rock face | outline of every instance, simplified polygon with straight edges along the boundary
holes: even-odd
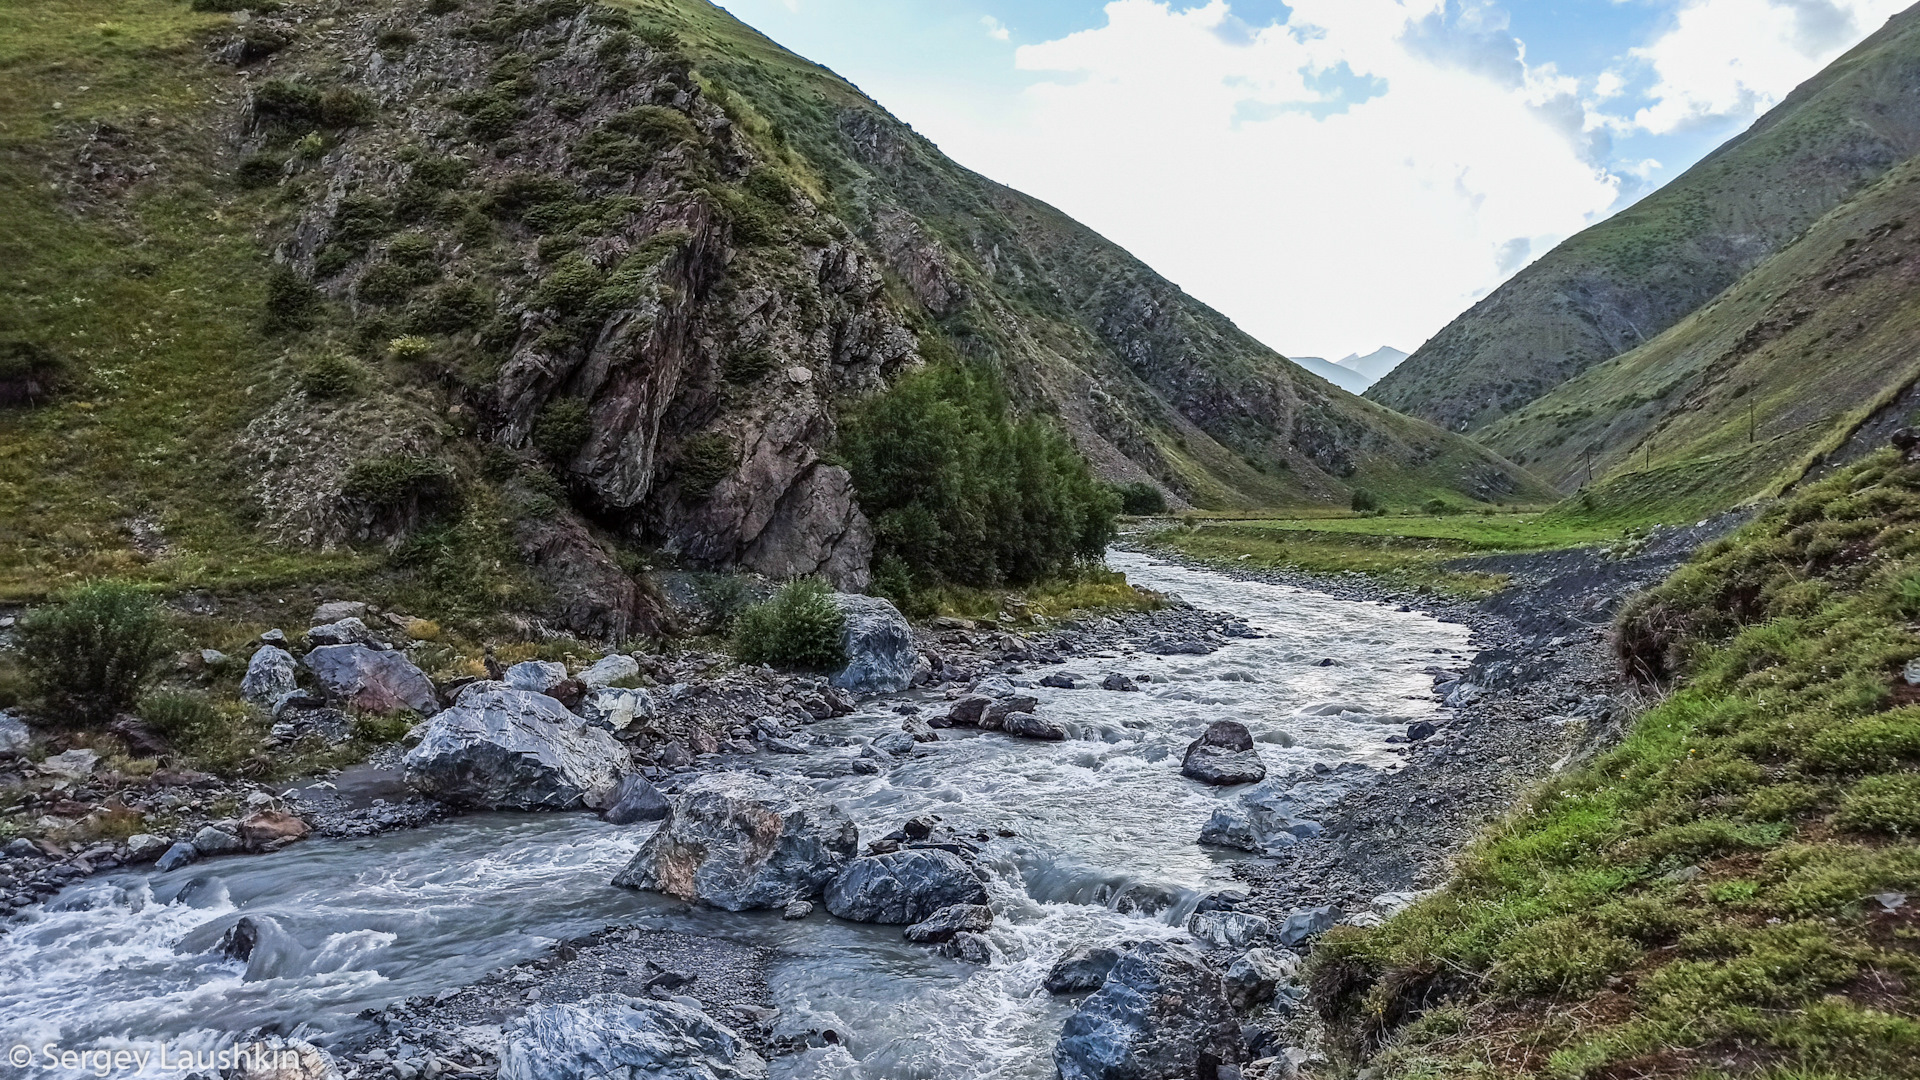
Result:
[[[814,897],[848,865],[858,848],[858,829],[838,806],[812,807],[800,804],[771,782],[748,774],[718,773],[699,777],[674,799],[666,820],[615,879],[613,884],[663,893],[733,911],[784,907],[792,901]]]
[[[297,689],[296,668],[294,659],[287,651],[272,645],[262,645],[251,657],[240,687],[241,697],[257,705],[271,706]]]
[[[831,598],[846,620],[842,641],[849,663],[829,679],[832,686],[861,695],[902,692],[910,686],[919,657],[911,627],[892,603],[880,598],[838,592]]]
[[[531,1009],[505,1035],[498,1076],[503,1080],[763,1080],[767,1075],[767,1064],[733,1031],[713,1021],[705,1013],[675,1001],[635,999],[613,994],[597,994],[578,1002],[546,1005]]]
[[[1182,766],[1183,775],[1209,785],[1224,786],[1258,782],[1266,777],[1266,769],[1253,745],[1251,734],[1244,725],[1231,721],[1216,721],[1210,725],[1202,736],[1189,745]]]
[[[439,699],[431,681],[401,653],[375,650],[359,643],[316,647],[305,656],[304,662],[322,688],[330,695],[367,712],[386,713],[410,710],[427,717],[439,711]]]
[[[925,921],[942,909],[953,905],[983,905],[988,901],[985,886],[962,859],[949,852],[936,849],[909,849],[855,860],[827,886],[824,899],[829,912],[849,921],[894,924],[911,924]]]
[[[1216,1077],[1219,1066],[1239,1063],[1240,1036],[1221,977],[1206,966],[1198,954],[1177,944],[1149,941],[1124,955],[1102,985],[1065,1024],[1053,1057],[1062,1080],[1161,1080]]]
[[[632,766],[627,749],[604,731],[587,726],[553,698],[519,690],[493,689],[462,695],[459,703],[429,720],[420,743],[405,757],[408,781],[421,790],[451,804],[487,809],[562,810],[607,806],[618,781]]]

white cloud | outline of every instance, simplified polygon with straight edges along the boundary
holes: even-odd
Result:
[[[1673,27],[1646,47],[1633,50],[1633,58],[1651,68],[1655,78],[1647,106],[1637,111],[1628,126],[1662,134],[1705,122],[1752,119],[1778,102],[1798,84],[1909,4],[1907,0],[1687,0],[1676,14]]]
[[[1010,31],[993,16],[988,15],[981,18],[981,23],[986,29],[988,36],[995,40],[1004,42],[1010,40]]]

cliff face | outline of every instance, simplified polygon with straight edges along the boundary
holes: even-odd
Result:
[[[1799,236],[1811,223],[1920,149],[1920,11],[1910,9],[1793,93],[1747,131],[1651,196],[1556,247],[1447,326],[1367,392],[1366,397],[1457,432],[1482,429],[1589,368],[1652,340]]]

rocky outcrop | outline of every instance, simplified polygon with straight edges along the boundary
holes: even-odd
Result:
[[[784,907],[793,900],[813,898],[848,865],[858,848],[858,829],[837,805],[818,807],[801,804],[771,782],[748,774],[720,773],[701,776],[676,796],[662,825],[612,882],[616,885],[659,892],[733,911]]]
[[[850,593],[866,589],[871,580],[870,567],[874,541],[871,526],[857,504],[850,473],[838,466],[816,464],[792,483],[776,503],[772,517],[740,558],[741,563],[779,581],[815,575]]]
[[[857,859],[846,867],[825,889],[824,899],[829,912],[848,921],[890,924],[913,924],[925,921],[944,908],[956,905],[984,905],[987,901],[987,889],[966,862],[950,852],[937,849],[910,849]]]
[[[911,627],[892,603],[880,598],[838,592],[831,598],[846,619],[842,642],[847,658],[847,665],[830,677],[830,685],[858,694],[898,693],[911,685],[919,658],[917,646]]]
[[[1250,732],[1244,725],[1231,721],[1217,721],[1209,725],[1204,734],[1189,745],[1182,763],[1182,775],[1213,786],[1227,786],[1259,782],[1266,777],[1266,768],[1254,747]]]
[[[401,653],[374,649],[362,644],[340,644],[319,647],[308,652],[303,661],[319,685],[328,695],[360,710],[385,714],[409,710],[428,717],[439,711],[439,699],[431,680]]]
[[[615,994],[597,994],[577,1002],[536,1006],[505,1032],[498,1075],[501,1080],[765,1080],[768,1066],[739,1035],[681,1001],[635,999]]]
[[[427,722],[420,743],[405,756],[408,783],[449,804],[486,809],[562,810],[605,807],[622,777],[632,767],[627,749],[602,730],[587,726],[557,701],[541,694],[503,688],[463,694],[458,703]]]
[[[1153,941],[1134,948],[1121,959],[1099,989],[1066,1022],[1053,1055],[1061,1080],[1204,1080],[1217,1076],[1218,1067],[1239,1064],[1240,1036],[1221,976],[1208,967],[1197,953],[1179,945]]]
[[[259,647],[251,657],[240,687],[241,697],[253,704],[270,707],[298,689],[296,663],[290,653],[274,645],[266,644]]]

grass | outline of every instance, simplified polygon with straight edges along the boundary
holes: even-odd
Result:
[[[1620,746],[1543,786],[1463,857],[1453,883],[1378,929],[1331,932],[1312,961],[1316,1001],[1349,1059],[1386,1075],[1838,1077],[1912,1076],[1920,1039],[1920,935],[1910,906],[1887,912],[1874,896],[1920,890],[1920,845],[1914,842],[1920,711],[1897,672],[1920,651],[1914,620],[1920,613],[1920,470],[1885,451],[1774,506],[1746,530],[1717,543],[1622,613],[1617,633],[1624,665],[1666,683],[1667,698],[1640,717]]]
[[[1009,626],[1036,626],[1069,618],[1159,610],[1167,604],[1164,595],[1129,585],[1123,574],[1091,566],[1071,575],[1050,579],[1018,589],[984,589],[945,585],[916,595],[908,604],[914,615],[959,617]]]

